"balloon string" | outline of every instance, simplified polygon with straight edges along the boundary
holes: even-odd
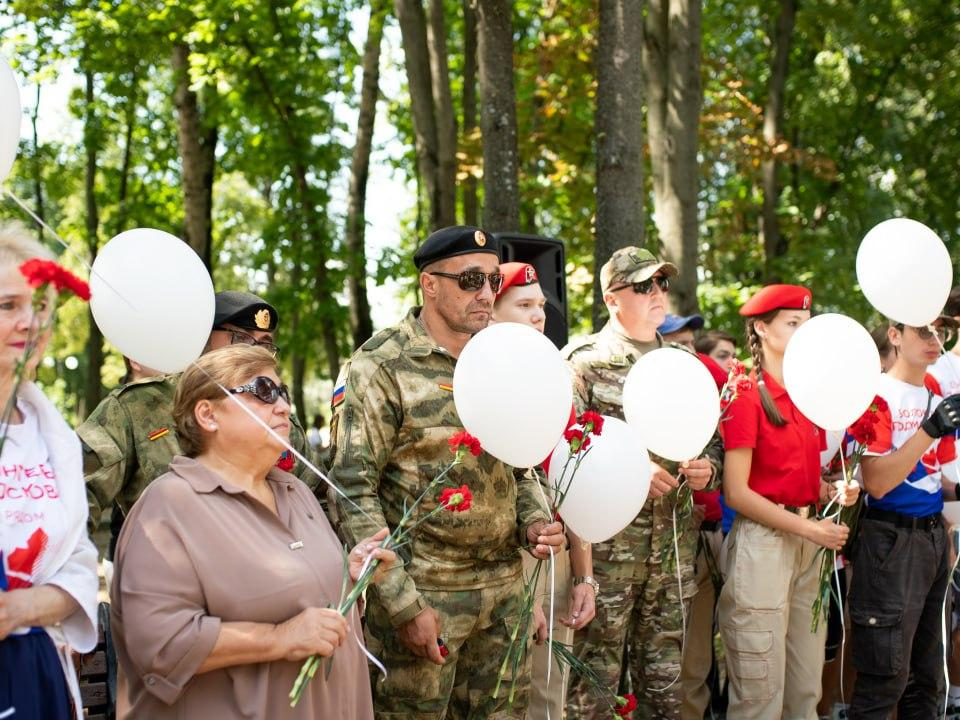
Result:
[[[686,636],[686,610],[684,604],[682,581],[682,576],[680,566],[680,558],[677,525],[677,518],[676,511],[677,501],[672,504],[672,525],[674,550],[675,566],[678,583],[678,591],[681,614],[681,623],[682,631],[680,639],[681,655]],[[678,668],[677,676],[668,684],[661,688],[650,688],[650,692],[665,692],[678,682],[682,673],[682,668]]]
[[[122,294],[114,287],[98,272],[93,267],[87,260],[71,248],[69,244],[61,238],[59,234],[42,219],[31,210],[29,206],[10,190],[5,188],[4,193],[24,210],[31,218],[54,237],[64,249],[69,254],[88,270],[91,276],[96,276],[107,287],[111,290],[125,303],[135,312],[139,312],[137,308]]]
[[[379,522],[362,509],[322,472],[308,460],[287,441],[279,435],[209,374],[206,370],[195,363],[190,363],[202,371],[208,378],[216,383],[228,398],[241,408],[272,437],[279,442],[317,476],[364,516],[375,523]],[[59,234],[30,209],[28,205],[8,189],[4,187],[4,192],[35,221],[52,235],[68,253],[75,258],[110,289],[135,312],[139,312],[137,308],[121,293],[115,288],[82,257],[78,254],[61,238]]]

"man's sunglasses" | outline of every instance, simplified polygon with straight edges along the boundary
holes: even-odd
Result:
[[[670,281],[668,277],[662,276],[656,276],[644,280],[619,286],[611,289],[611,293],[617,291],[632,287],[634,293],[644,295],[651,293],[655,282],[661,291],[665,293],[669,291]]]
[[[489,282],[491,290],[495,293],[499,292],[503,282],[504,277],[501,272],[487,274],[481,271],[473,270],[469,270],[457,274],[438,272],[429,272],[430,275],[438,276],[457,280],[460,289],[466,291],[480,291],[483,287],[485,282]]]
[[[274,404],[279,398],[283,398],[286,403],[290,405],[290,397],[288,387],[284,384],[277,385],[271,378],[264,376],[258,376],[252,381],[245,385],[228,389],[231,394],[238,394],[248,392],[252,394],[259,400],[267,404]]]
[[[945,344],[952,340],[955,334],[955,330],[951,327],[942,325],[934,327],[933,331],[927,326],[922,327],[908,326],[917,334],[918,338],[924,341],[928,341],[934,337],[934,331],[941,345]],[[905,326],[904,324],[897,324],[896,327],[902,332]]]
[[[258,340],[253,336],[245,332],[228,328],[218,327],[213,329],[231,334],[231,344],[243,344],[258,347],[262,347],[276,357],[279,349],[273,342],[266,340]]]

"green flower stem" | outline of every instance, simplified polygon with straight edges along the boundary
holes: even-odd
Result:
[[[418,507],[431,491],[436,489],[453,468],[461,463],[466,451],[461,445],[456,452],[455,459],[434,478],[401,517],[395,529],[379,546],[384,549],[395,549],[409,543],[411,535],[419,526],[444,510],[448,506],[440,504],[422,517],[417,519],[413,524],[408,525]],[[342,599],[338,606],[338,611],[341,615],[346,616],[369,586],[381,561],[373,558],[349,592],[344,597],[343,586],[341,590]],[[308,658],[303,664],[296,680],[289,694],[290,706],[295,707],[302,696],[307,684],[314,676],[323,658],[315,655]]]

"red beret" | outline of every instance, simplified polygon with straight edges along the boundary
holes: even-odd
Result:
[[[505,278],[497,295],[498,299],[510,288],[516,286],[518,287],[531,285],[539,282],[535,268],[530,264],[518,262],[508,262],[500,265],[500,271]]]
[[[787,309],[810,310],[812,303],[812,293],[806,288],[801,286],[780,284],[764,286],[740,308],[739,312],[741,316],[749,317],[761,315],[780,309]]]

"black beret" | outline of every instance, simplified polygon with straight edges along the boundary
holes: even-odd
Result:
[[[501,257],[499,242],[490,234],[480,228],[472,226],[452,226],[435,231],[424,241],[414,255],[414,263],[418,270],[431,263],[447,258],[465,254],[486,252],[497,255],[498,261]]]
[[[213,326],[214,330],[228,323],[246,330],[275,331],[278,321],[278,315],[276,309],[262,299],[248,292],[236,291],[223,291],[215,294],[215,312]]]

